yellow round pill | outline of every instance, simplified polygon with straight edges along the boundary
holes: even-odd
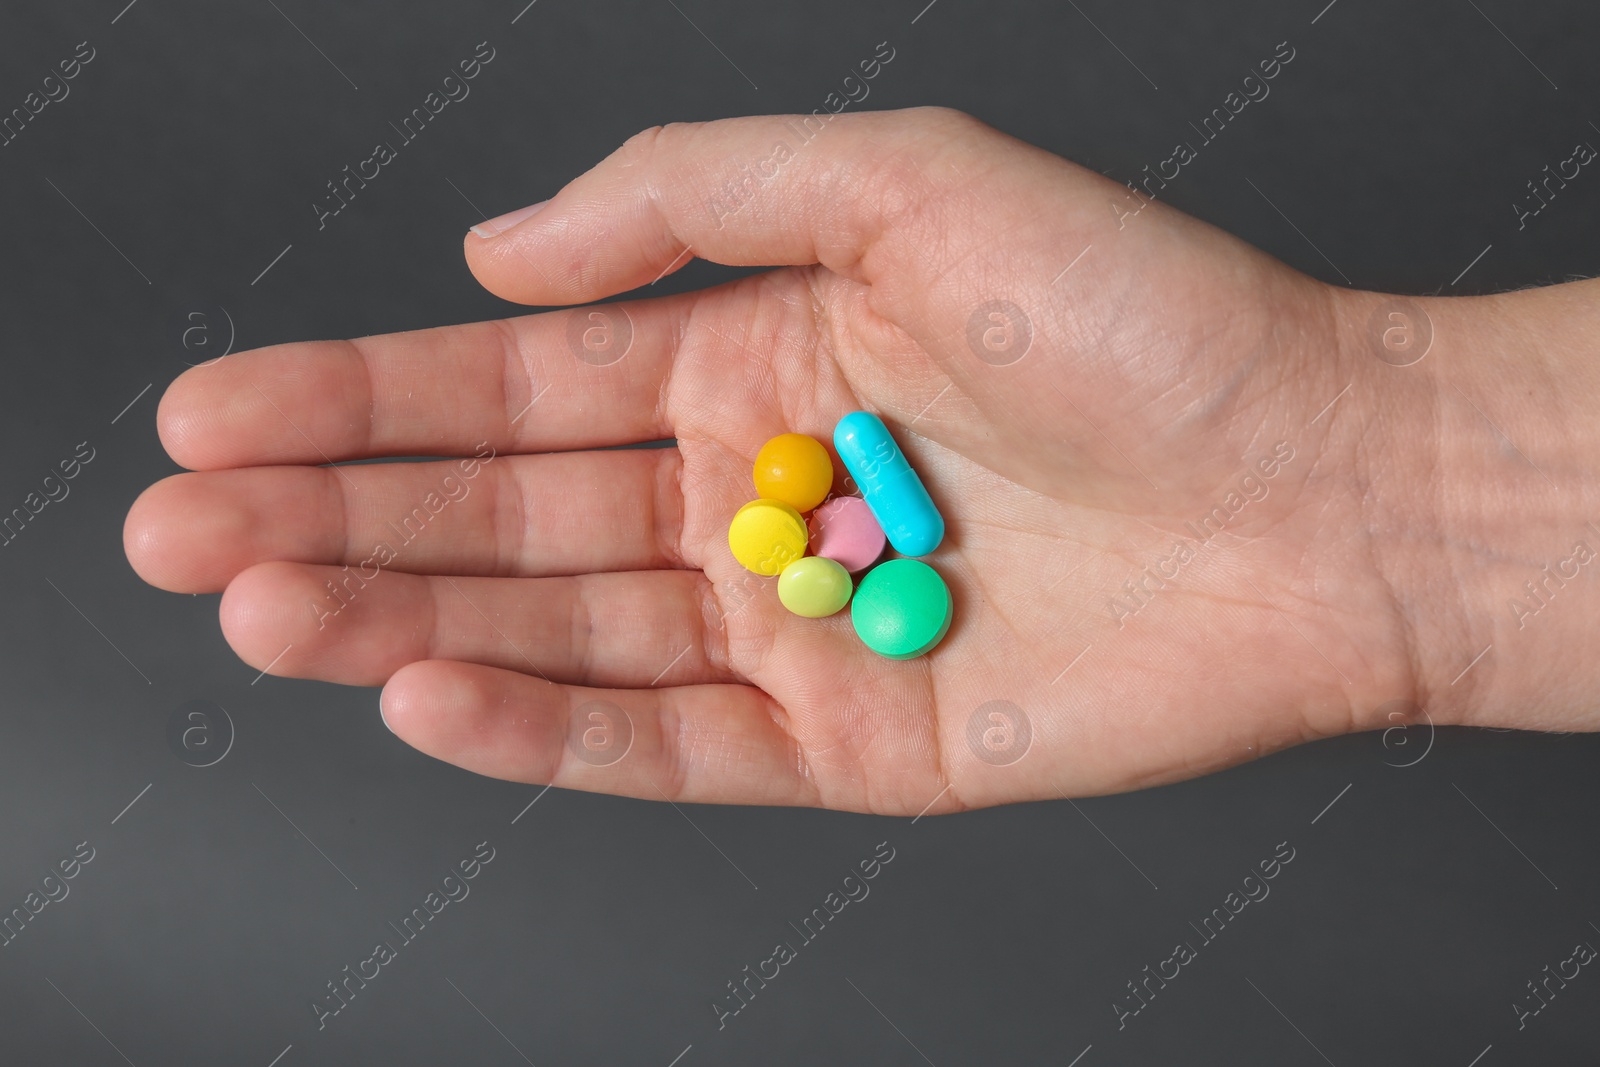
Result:
[[[820,618],[832,615],[839,611],[849,602],[853,589],[850,573],[840,564],[829,558],[817,556],[806,556],[792,562],[783,569],[778,580],[778,593],[781,603],[794,614],[810,618]]]
[[[755,487],[761,497],[781,501],[802,512],[810,511],[825,499],[832,487],[834,472],[832,461],[825,447],[815,439],[804,434],[788,433],[773,438],[764,444],[757,455],[753,472]]]
[[[804,556],[808,542],[808,529],[804,520],[796,509],[783,501],[771,499],[758,499],[741,507],[730,523],[728,538],[729,547],[738,563],[755,573],[767,576],[778,575],[786,565]]]

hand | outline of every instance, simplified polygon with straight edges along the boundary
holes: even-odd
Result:
[[[1453,589],[1432,555],[1450,516],[1426,463],[1442,454],[1439,424],[1400,403],[1449,391],[1372,356],[1368,319],[1383,297],[1334,290],[1165,205],[950,111],[840,115],[810,144],[798,120],[750,118],[649,129],[502,233],[465,237],[467,263],[485,287],[508,300],[547,306],[588,302],[644,286],[692,258],[783,268],[696,293],[463,326],[351,341],[278,345],[184,372],[163,397],[158,426],[169,454],[190,470],[148,489],[127,519],[126,551],[145,580],[178,592],[224,591],[221,626],[243,660],[277,674],[384,687],[382,713],[396,735],[431,755],[485,775],[656,799],[806,805],[905,814],[1121,790],[1205,772],[1307,739],[1397,724],[1386,709],[1460,722],[1482,711],[1445,684],[1476,648],[1466,584]],[[829,441],[836,420],[859,407],[882,414],[943,511],[950,532],[930,561],[951,585],[956,615],[947,639],[924,659],[885,661],[859,643],[846,613],[821,621],[787,615],[771,582],[742,572],[724,541],[729,517],[753,495],[750,462],[766,438],[791,430]],[[478,456],[477,460],[322,466],[381,456]],[[1442,337],[1465,300],[1425,302]],[[598,451],[670,437],[677,448]]]

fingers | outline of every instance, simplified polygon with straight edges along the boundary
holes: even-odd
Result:
[[[590,301],[645,285],[696,257],[733,265],[794,265],[818,263],[857,281],[873,281],[877,244],[898,227],[908,236],[919,213],[927,211],[947,187],[995,163],[978,158],[976,131],[982,130],[991,156],[1024,148],[962,114],[939,109],[832,116],[820,136],[814,116],[764,116],[671,125],[644,131],[566,187],[530,217],[487,238],[469,232],[464,241],[467,263],[482,284],[503,298],[530,304],[566,304]]]
[[[520,673],[458,662],[430,661],[408,665],[387,682],[380,701],[388,728],[419,750],[473,772],[503,779],[644,798],[687,802],[798,805],[819,802],[796,745],[778,725],[769,697],[752,687],[737,685],[699,685],[637,690],[586,689],[551,683]]]
[[[319,463],[387,455],[468,455],[485,448],[500,452],[533,452],[610,446],[672,437],[661,402],[675,347],[696,298],[687,296],[341,341],[286,344],[243,353],[185,371],[167,390],[158,409],[158,428],[164,445],[176,463],[194,470],[270,464]]]
[[[125,550],[136,571],[149,583],[176,592],[215,592],[252,564],[274,560],[344,565],[370,576],[379,569],[435,574],[535,576],[685,567],[681,552],[684,504],[678,481],[682,458],[675,448],[663,448],[413,463],[367,464],[343,467],[259,467],[180,474],[153,485],[134,503],[124,527]]]
[[[223,632],[237,654],[253,667],[280,676],[312,678],[351,685],[380,685],[408,664],[427,659],[459,660],[521,672],[547,681],[598,686],[639,687],[738,681],[723,657],[719,613],[712,586],[700,572],[648,571],[536,579],[448,578],[384,572],[369,580],[339,568],[268,562],[245,571],[229,585],[219,608]]]

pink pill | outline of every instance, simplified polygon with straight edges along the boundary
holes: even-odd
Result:
[[[863,499],[852,496],[840,496],[827,501],[813,512],[808,523],[811,535],[810,546],[812,554],[834,560],[853,573],[861,571],[872,565],[883,553],[886,541],[885,534]]]

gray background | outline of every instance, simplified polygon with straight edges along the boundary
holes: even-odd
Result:
[[[1168,199],[1328,281],[1411,292],[1484,291],[1596,272],[1598,177],[1584,174],[1521,233],[1510,206],[1527,180],[1597,132],[1594,5],[1500,0],[1247,2],[904,3],[518,0],[441,4],[72,0],[0,13],[0,111],[9,111],[85,38],[98,56],[0,157],[6,367],[0,411],[0,510],[9,511],[81,440],[97,457],[0,557],[0,911],[19,905],[49,867],[87,840],[96,857],[0,956],[0,1062],[98,1064],[600,1063],[1155,1064],[1589,1063],[1599,1042],[1600,978],[1585,973],[1519,1032],[1511,1006],[1527,981],[1600,934],[1600,856],[1593,848],[1600,739],[1416,728],[1307,746],[1195,782],[1120,797],[1031,805],[916,821],[808,811],[682,807],[536,788],[475,777],[412,752],[382,728],[374,691],[258,677],[221,640],[214,596],[174,596],[142,586],[122,558],[121,518],[142,487],[173,470],[153,431],[156,398],[186,363],[264,343],[400,330],[507,314],[460,263],[461,232],[481,216],[546,197],[638,129],[664,121],[812,109],[882,39],[898,50],[865,106],[951,105],[1118,178],[1156,160],[1281,40],[1295,45],[1296,62],[1172,187]],[[482,40],[498,51],[472,89],[320,233],[309,204]],[[485,839],[497,852],[470,888],[319,1033],[309,1002]],[[1246,911],[1121,1032],[1111,1003],[1284,840],[1297,850],[1265,900]],[[720,1033],[710,1004],[884,840],[893,864]],[[188,766],[167,741],[173,711],[193,699],[226,709],[234,739],[214,766]],[[687,290],[733,274],[698,261],[658,288]],[[231,731],[213,711],[213,752]]]

